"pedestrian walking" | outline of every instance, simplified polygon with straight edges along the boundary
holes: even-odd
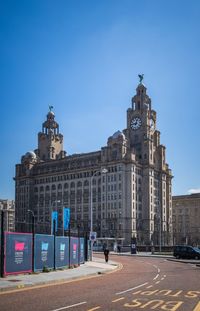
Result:
[[[107,263],[109,258],[109,249],[107,248],[105,248],[104,252],[105,260],[106,264]]]

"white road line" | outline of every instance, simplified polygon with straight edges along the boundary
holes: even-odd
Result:
[[[153,280],[156,280],[159,276],[159,274],[157,274],[156,277],[155,276]]]
[[[113,303],[116,302],[126,299],[123,297],[116,299],[112,301]]]
[[[148,284],[148,282],[144,283],[135,287],[131,288],[121,292],[116,293],[116,295],[119,295],[130,291],[143,286]],[[52,311],[54,311],[53,309]]]
[[[88,303],[86,302],[82,302],[75,304],[71,305],[56,309],[50,310],[53,311],[58,311],[71,308],[84,304]]]

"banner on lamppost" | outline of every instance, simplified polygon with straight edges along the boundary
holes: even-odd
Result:
[[[64,230],[68,230],[69,229],[70,219],[70,208],[64,207],[63,214],[63,222]]]
[[[52,211],[52,227],[53,229],[54,221],[55,219],[55,230],[57,233],[58,225],[58,212],[56,211]]]

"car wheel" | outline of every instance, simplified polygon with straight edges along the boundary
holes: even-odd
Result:
[[[194,260],[195,259],[196,260],[200,259],[198,256],[195,256]]]

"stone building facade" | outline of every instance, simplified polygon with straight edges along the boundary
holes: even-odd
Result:
[[[172,175],[165,158],[165,146],[160,144],[160,133],[156,127],[157,116],[151,105],[151,100],[147,94],[147,89],[141,81],[137,87],[136,94],[132,99],[131,107],[127,111],[127,127],[122,131],[118,131],[108,138],[107,145],[97,151],[88,153],[69,155],[63,150],[63,137],[59,132],[59,127],[52,110],[47,114],[47,118],[42,127],[42,131],[38,135],[38,148],[33,152],[29,152],[22,156],[21,163],[16,165],[16,223],[19,231],[23,229],[23,224],[27,217],[27,209],[33,210],[36,220],[38,232],[50,232],[51,211],[55,209],[59,211],[59,228],[62,233],[63,206],[71,208],[71,228],[79,227],[86,232],[90,228],[91,206],[92,208],[93,230],[97,232],[97,237],[108,237],[125,239],[125,243],[130,243],[131,237],[135,237],[138,244],[144,245],[157,244],[161,243],[167,245],[172,243],[172,208],[171,187]],[[107,173],[102,175],[102,169],[106,169]],[[92,190],[92,205],[91,203],[91,188]]]
[[[15,204],[14,200],[2,199],[0,199],[0,228],[1,226],[1,211],[5,212],[4,213],[4,231],[15,231]]]
[[[173,196],[172,200],[173,208],[173,233],[174,245],[181,244],[187,244],[196,246],[196,245],[200,246],[200,193],[195,193],[197,194],[185,195]]]

